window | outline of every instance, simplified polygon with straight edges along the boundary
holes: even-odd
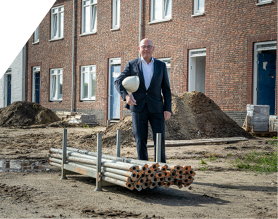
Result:
[[[95,100],[96,81],[96,66],[94,65],[90,65],[92,66],[82,66],[81,69],[81,100]]]
[[[162,59],[157,59],[165,63],[166,64],[167,72],[169,80],[170,82],[170,71],[171,67],[170,58],[160,58]]]
[[[51,9],[51,39],[58,39],[63,38],[64,20],[64,6],[60,6]]]
[[[194,14],[202,14],[204,13],[205,5],[205,0],[194,0]]]
[[[51,101],[55,101],[62,100],[62,94],[63,76],[63,69],[61,68],[57,68],[59,69],[51,69],[50,72],[50,99]]]
[[[92,33],[96,32],[97,24],[97,0],[83,0],[82,3],[82,33]]]
[[[120,24],[120,0],[113,0],[113,11],[112,24],[112,28],[115,29],[119,28]]]
[[[258,3],[256,4],[257,6],[267,4],[269,4],[273,2],[273,0],[258,0]]]
[[[38,43],[39,41],[39,26],[38,26],[35,31],[34,34],[34,43]]]
[[[172,15],[172,0],[151,0],[151,21],[155,21],[166,20],[170,19]]]

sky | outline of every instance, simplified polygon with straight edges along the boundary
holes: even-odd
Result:
[[[55,2],[55,0],[12,0],[14,1],[6,0],[1,0],[0,7],[0,25],[1,29],[0,40],[0,79],[4,75],[6,71],[12,63],[25,44],[43,19],[49,10]]]

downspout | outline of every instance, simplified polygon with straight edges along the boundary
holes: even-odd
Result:
[[[26,43],[23,48],[23,54],[22,69],[22,95],[21,99],[24,101],[26,101],[25,94],[26,77],[26,63],[27,59],[26,57],[27,53],[26,55],[26,49],[27,43]]]
[[[72,113],[74,109],[73,108],[74,104],[73,100],[74,101],[74,73],[74,69],[75,65],[74,67],[75,54],[74,56],[75,50],[75,0],[73,0],[73,29],[72,46],[72,80],[71,97],[71,111]]]
[[[138,47],[140,45],[141,39],[141,25],[142,11],[142,0],[140,0],[139,13],[139,42]],[[141,55],[140,56],[140,51],[139,54],[139,59]]]

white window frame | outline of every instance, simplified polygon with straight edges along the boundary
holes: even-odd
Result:
[[[55,69],[50,69],[50,101],[62,101],[62,92],[58,92],[60,91],[60,80],[62,80],[62,86],[63,84],[63,69],[61,68],[57,68]],[[54,90],[54,83],[56,83],[55,88],[55,93],[53,96]],[[56,80],[52,80],[54,79],[55,76],[56,78]]]
[[[112,30],[115,29],[119,29],[120,25],[120,0],[113,0],[113,11],[112,15],[113,13],[112,18]]]
[[[272,3],[274,1],[272,0],[258,0],[258,3],[256,5],[258,6]]]
[[[165,63],[166,65],[168,76],[170,82],[171,70],[171,59],[169,58],[161,58],[157,59]],[[168,70],[169,68],[169,72],[168,74]]]
[[[203,15],[205,11],[205,0],[194,0],[194,15]],[[203,1],[204,7],[200,9],[199,7],[200,1]]]
[[[88,66],[81,66],[81,86],[80,99],[83,101],[93,101],[95,100],[96,90],[96,65],[90,65]],[[84,91],[84,78],[85,74],[88,74],[88,81],[89,79],[87,94],[88,92],[88,97],[83,97]],[[92,89],[93,85],[95,87],[95,93],[93,96],[92,92]],[[92,80],[94,77],[95,81],[94,84],[92,84]]]
[[[155,16],[154,10],[155,10],[154,4],[155,6],[155,1],[159,1],[157,0],[151,0],[151,22],[149,23],[155,23],[160,22],[167,21],[172,19],[172,0],[160,0],[162,4],[161,8],[162,8],[160,16],[162,18],[157,19],[153,16]],[[171,8],[170,9],[170,15],[166,15],[166,9],[167,5],[166,7],[167,2],[169,2]]]
[[[63,6],[58,6],[51,9],[51,40],[56,40],[63,39],[64,33],[64,6],[62,5]],[[55,34],[54,28],[55,30],[55,24],[57,29],[57,30]],[[55,20],[56,19],[54,19],[57,15],[56,23]]]
[[[33,44],[39,43],[39,26],[38,26],[35,31],[34,34],[34,40]]]
[[[81,31],[82,35],[90,34],[98,32],[97,31],[97,0],[82,0],[82,26]],[[89,31],[86,31],[86,25],[85,8],[88,7],[89,7],[90,15],[89,26],[90,26]],[[95,14],[93,14],[94,7],[95,9],[96,7]],[[89,4],[85,4],[85,2],[89,2]],[[94,15],[95,17],[95,22],[93,19]],[[94,26],[92,25],[95,24]]]

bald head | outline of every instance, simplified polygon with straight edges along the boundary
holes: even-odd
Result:
[[[145,39],[142,39],[139,45],[139,47],[143,45],[144,45],[145,42],[148,42],[149,44],[149,45],[153,46],[153,44],[151,40],[147,38],[143,38]]]
[[[150,63],[154,49],[152,42],[150,39],[144,38],[146,39],[141,40],[140,45],[139,43],[138,51],[139,51],[141,55],[147,63]]]

